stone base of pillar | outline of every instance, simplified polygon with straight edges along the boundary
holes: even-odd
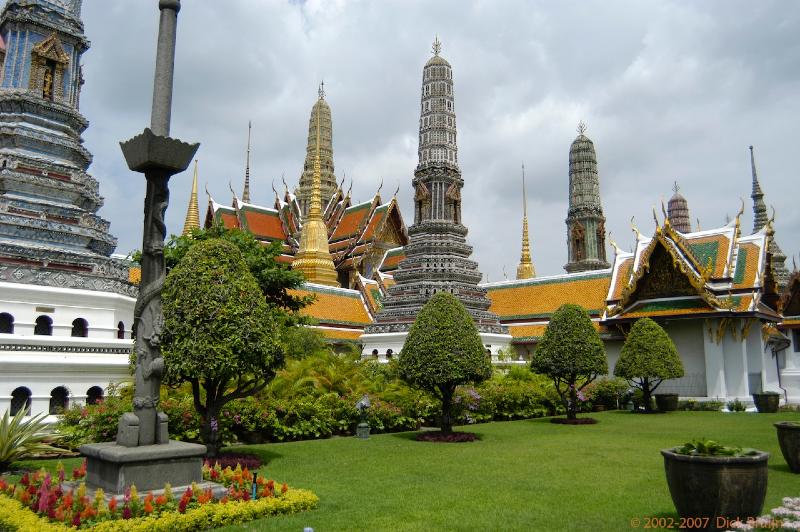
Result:
[[[189,485],[193,482],[202,482],[202,462],[207,448],[203,445],[170,440],[168,444],[162,444],[131,447],[120,446],[114,442],[107,442],[81,445],[78,451],[87,458],[86,484],[91,488],[100,488],[111,494],[120,494],[134,484],[140,493],[162,489],[167,482],[174,486]]]

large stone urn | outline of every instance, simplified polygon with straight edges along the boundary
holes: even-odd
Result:
[[[737,517],[743,521],[760,516],[766,494],[768,471],[767,467],[768,453],[760,451],[750,456],[710,456],[678,454],[672,449],[665,449],[660,451],[664,458],[664,462],[667,481],[672,499],[678,513],[683,518],[692,519],[693,528],[709,530],[726,530]]]
[[[777,434],[781,450],[785,460],[793,473],[800,473],[800,423],[794,422],[785,422],[779,422],[774,424],[777,430]]]

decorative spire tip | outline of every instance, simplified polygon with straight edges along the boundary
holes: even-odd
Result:
[[[586,123],[581,120],[578,125],[577,127],[577,131],[579,135],[584,135],[587,129],[587,127]]]
[[[432,48],[432,52],[436,57],[440,54],[442,46],[441,43],[438,38],[438,35],[436,35]]]
[[[325,96],[324,85],[324,80],[319,84],[318,95],[320,100],[323,100]]]
[[[674,194],[678,194],[680,189],[677,183],[677,181],[674,181],[674,183],[673,190]]]

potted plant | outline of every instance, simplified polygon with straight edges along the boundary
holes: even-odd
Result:
[[[759,413],[777,413],[780,400],[780,395],[778,392],[770,391],[765,391],[767,392],[753,393],[752,395],[755,405]]]
[[[800,473],[800,423],[796,422],[789,422],[786,421],[773,424],[776,428],[780,447],[785,460],[793,473]]]
[[[683,519],[701,519],[695,522],[709,530],[726,529],[731,521],[740,518],[756,517],[760,515],[767,490],[767,461],[770,454],[758,450],[724,446],[715,441],[702,439],[670,449],[660,450],[663,456],[667,481],[676,510]]]
[[[664,393],[660,394],[655,394],[655,400],[658,411],[667,412],[676,411],[678,408],[679,395],[671,393]]]

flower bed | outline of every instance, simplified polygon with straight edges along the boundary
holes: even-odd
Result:
[[[751,518],[744,522],[739,520],[727,523],[726,526],[735,531],[766,530],[774,530],[778,529],[787,530],[800,530],[800,497],[794,498],[784,496],[781,507],[771,509],[771,514],[761,516],[757,518]]]
[[[247,468],[213,467],[206,465],[203,470],[205,480],[215,479],[229,489],[227,493],[219,502],[215,500],[210,489],[200,490],[196,484],[189,487],[177,497],[172,494],[168,483],[162,495],[155,496],[151,492],[141,498],[134,486],[129,489],[121,500],[115,498],[106,503],[104,491],[99,488],[91,498],[83,482],[77,489],[64,489],[64,469],[60,467],[55,478],[43,470],[30,474],[26,473],[15,485],[0,479],[0,529],[23,530],[65,530],[69,528],[100,530],[195,530],[243,522],[275,514],[298,512],[316,507],[318,499],[311,491],[290,489],[285,483],[277,487],[274,481],[261,477],[255,479],[257,500],[251,501],[254,476]],[[73,478],[80,479],[85,475],[85,465],[73,472]]]

